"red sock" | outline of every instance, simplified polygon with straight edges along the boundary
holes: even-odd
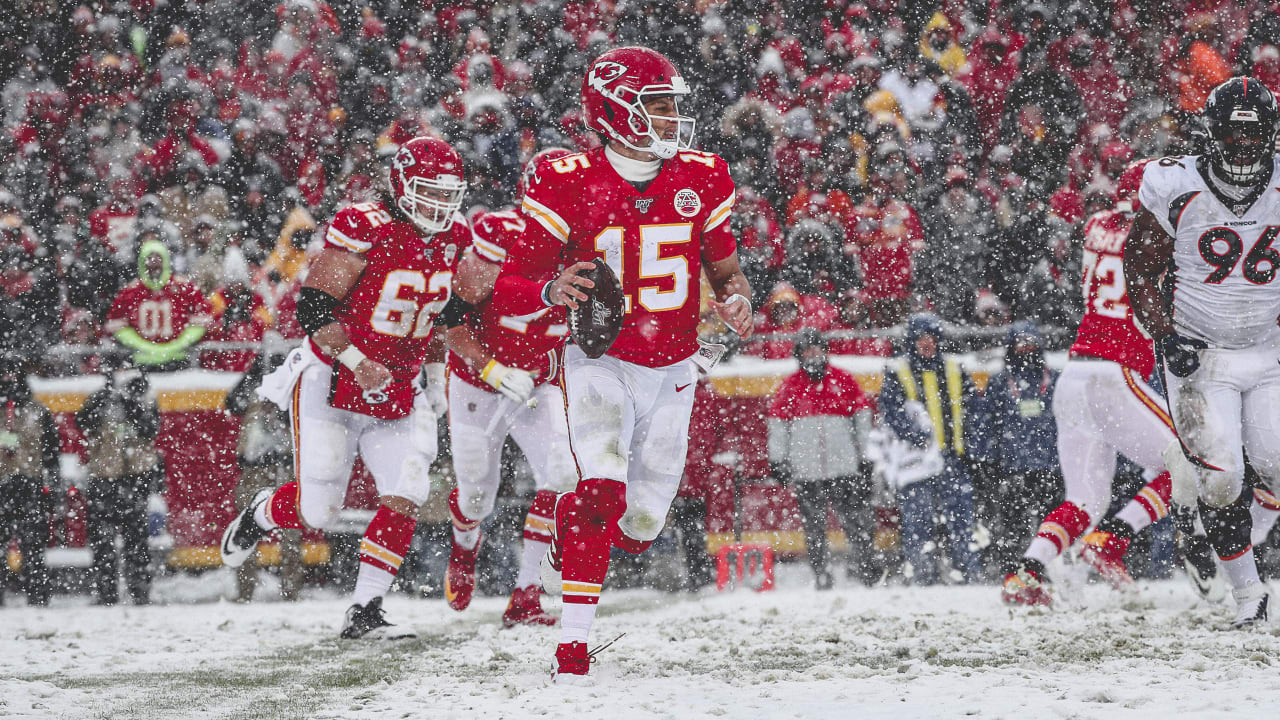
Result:
[[[639,554],[645,551],[651,546],[653,541],[643,541],[637,540],[626,535],[621,529],[615,527],[613,546],[623,550],[631,554]]]
[[[268,502],[268,517],[277,527],[287,529],[301,529],[305,527],[300,518],[298,509],[300,488],[298,482],[294,481],[285,484],[276,489]]]
[[[562,554],[562,589],[564,602],[568,604],[596,604],[609,566],[609,553],[612,546],[617,522],[625,510],[625,485],[613,480],[590,478],[580,482],[576,492],[569,498],[573,500],[566,517],[564,544]]]
[[[552,542],[552,536],[554,524],[553,518],[557,495],[553,490],[539,490],[535,495],[527,514],[523,532],[523,538],[529,541],[548,544]]]
[[[479,527],[481,520],[473,520],[469,518],[461,511],[459,501],[459,492],[457,488],[454,488],[449,495],[448,507],[452,524],[458,531],[467,532],[474,530]]]
[[[374,597],[380,597],[387,592],[411,544],[416,523],[416,519],[402,515],[385,506],[380,506],[365,533],[360,546],[360,567],[354,601],[362,606]]]
[[[1076,541],[1090,525],[1090,519],[1087,513],[1070,501],[1064,503],[1048,514],[1042,522],[1037,533],[1037,537],[1046,539],[1056,547],[1059,555]]]
[[[1134,499],[1140,503],[1146,511],[1151,521],[1156,522],[1169,514],[1169,507],[1171,492],[1171,476],[1167,471],[1160,474],[1140,490]]]

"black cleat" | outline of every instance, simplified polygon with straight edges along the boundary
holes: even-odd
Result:
[[[259,527],[254,517],[257,509],[271,498],[273,490],[264,488],[256,494],[245,508],[228,526],[223,534],[220,551],[223,564],[235,568],[242,566],[268,532]]]
[[[381,639],[401,639],[416,638],[417,634],[412,630],[389,623],[385,618],[381,597],[376,597],[363,606],[354,603],[347,611],[340,637],[346,639],[355,639],[367,637]]]
[[[1225,598],[1226,590],[1225,583],[1218,570],[1210,544],[1204,535],[1196,535],[1178,534],[1178,545],[1183,557],[1186,572],[1193,585],[1201,597],[1210,602],[1219,602]]]

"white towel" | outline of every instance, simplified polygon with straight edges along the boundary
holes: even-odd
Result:
[[[290,352],[285,361],[274,371],[264,376],[262,382],[256,390],[258,396],[275,404],[283,410],[288,410],[294,386],[303,372],[313,364],[321,362],[305,344]]]

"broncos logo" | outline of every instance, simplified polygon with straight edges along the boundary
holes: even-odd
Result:
[[[587,81],[589,85],[598,91],[604,91],[605,86],[621,77],[627,71],[626,67],[618,63],[610,61],[602,61],[593,66],[588,75]]]

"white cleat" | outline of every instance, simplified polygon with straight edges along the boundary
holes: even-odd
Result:
[[[1265,626],[1269,621],[1269,593],[1265,584],[1259,583],[1232,592],[1237,604],[1237,612],[1235,618],[1231,624],[1231,629],[1242,629]]]

